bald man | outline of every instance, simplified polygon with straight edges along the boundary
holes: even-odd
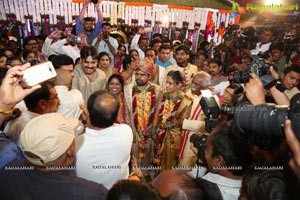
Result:
[[[99,183],[102,183],[108,190],[118,179],[126,179],[129,175],[129,169],[128,165],[130,158],[130,154],[133,138],[133,134],[131,128],[125,124],[114,124],[119,110],[119,103],[111,94],[106,91],[97,91],[90,96],[87,105],[89,114],[88,125],[84,134],[80,135],[77,140],[76,147],[77,148],[76,155],[76,172],[79,177]]]

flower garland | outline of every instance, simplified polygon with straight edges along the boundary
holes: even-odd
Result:
[[[183,96],[182,94],[178,95],[175,99],[172,100],[170,94],[164,91],[162,101],[160,105],[159,117],[159,121],[161,121],[162,127],[165,129],[170,129],[174,127],[169,127],[167,124],[167,122],[172,122],[172,120],[173,120],[177,110],[182,102]]]
[[[142,92],[138,87],[137,85],[134,85],[132,93],[133,99],[132,106],[133,110],[134,122],[135,127],[139,136],[138,138],[139,152],[139,158],[143,158],[148,150],[144,145],[147,141],[147,140],[151,135],[151,123],[148,123],[153,121],[156,101],[156,94],[155,87],[154,85],[150,85],[146,91],[144,106],[143,103],[143,97]]]
[[[156,166],[161,164],[161,158],[164,147],[164,141],[166,137],[167,130],[171,130],[175,127],[173,121],[174,118],[177,111],[181,104],[184,97],[181,93],[175,99],[171,99],[171,97],[169,93],[165,92],[163,94],[162,100],[160,104],[159,115],[159,120],[157,121],[161,122],[160,127],[159,125],[158,140],[159,144],[157,144],[154,151],[153,162]]]

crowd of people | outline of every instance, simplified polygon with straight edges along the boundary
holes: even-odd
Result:
[[[23,47],[6,35],[0,36],[0,122],[1,126],[0,149],[0,199],[125,199],[219,199],[229,200],[246,199],[250,200],[261,199],[297,199],[300,173],[300,147],[298,131],[300,107],[300,40],[299,23],[294,25],[290,33],[268,24],[262,30],[249,27],[234,29],[229,25],[222,44],[201,40],[197,52],[191,52],[190,41],[171,40],[159,33],[154,33],[150,39],[141,26],[136,33],[129,32],[126,38],[111,34],[112,25],[103,21],[102,12],[96,4],[86,0],[78,18],[73,32],[61,30],[55,30],[45,38],[32,36],[24,38]],[[26,68],[50,60],[56,71],[57,77],[30,88],[21,87],[20,81]],[[270,123],[263,115],[268,107],[256,107],[267,103],[286,107],[287,116],[274,110],[267,118],[276,119]],[[207,98],[221,111],[214,119],[207,111],[202,101]],[[252,110],[243,118],[235,113],[244,104],[251,105],[257,115],[251,114]],[[98,20],[84,15],[88,6],[95,6]],[[248,124],[250,129],[243,128],[241,124]],[[272,131],[261,134],[259,129]]]

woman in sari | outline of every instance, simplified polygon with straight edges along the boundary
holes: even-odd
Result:
[[[155,117],[153,123],[153,127],[155,127],[152,133],[155,142],[154,149],[154,154],[153,163],[156,165],[161,166],[162,170],[167,170],[172,169],[173,166],[176,166],[178,160],[177,155],[178,151],[180,147],[181,140],[182,122],[185,117],[185,112],[180,112],[180,106],[183,100],[184,94],[181,90],[183,79],[182,74],[178,71],[170,71],[167,75],[166,85],[166,89],[160,95],[158,106],[156,109]]]
[[[98,61],[98,65],[99,69],[103,71],[105,73],[106,77],[107,80],[113,73],[115,73],[113,68],[111,66],[110,68],[111,60],[111,59],[108,53],[106,52],[102,52],[100,53],[99,54]]]
[[[114,57],[114,67],[115,71],[116,71],[120,72],[122,67],[124,56],[125,58],[126,52],[126,48],[125,46],[121,44],[120,46],[119,44],[118,50],[115,56]]]
[[[119,106],[119,111],[117,116],[116,123],[125,123],[125,113],[124,94],[123,92],[124,88],[124,81],[122,77],[118,74],[114,74],[110,76],[108,80],[107,89],[119,102],[120,108]]]

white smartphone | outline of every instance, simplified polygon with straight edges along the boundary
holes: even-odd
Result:
[[[26,87],[31,87],[38,84],[50,79],[56,77],[57,73],[56,73],[55,69],[50,61],[45,62],[41,63],[40,63],[29,68],[23,71],[23,80],[21,80],[25,83]]]

